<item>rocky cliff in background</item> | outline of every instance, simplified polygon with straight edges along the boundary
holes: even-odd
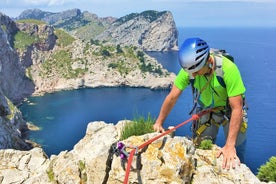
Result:
[[[1,24],[0,31],[0,56],[1,54],[0,61],[0,87],[4,95],[8,97],[13,103],[19,103],[27,96],[31,95],[34,91],[34,85],[30,79],[26,77],[25,73],[25,69],[22,65],[18,56],[15,50],[13,49],[14,39],[13,35],[19,30],[16,25],[9,17],[4,15],[0,13],[0,26]]]
[[[21,112],[13,104],[3,93],[0,89],[0,149],[9,148],[17,149],[22,150],[28,150],[32,148],[32,145],[25,141],[26,136],[25,133],[27,130],[26,122],[23,120]]]
[[[171,12],[165,11],[161,12],[153,11],[146,11],[141,13],[134,13],[121,18],[116,20],[109,28],[95,38],[104,41],[104,40],[108,41],[112,43],[119,44],[127,46],[128,45],[135,46],[147,51],[160,51],[177,50],[177,42],[178,34],[176,26]]]
[[[175,76],[173,73],[170,73],[159,64],[156,59],[150,57],[140,49],[136,47],[130,46],[113,45],[109,42],[102,42],[93,40],[89,42],[80,40],[61,30],[42,22],[31,20],[21,20],[16,23],[19,30],[15,38],[15,47],[21,57],[22,63],[26,69],[28,75],[35,84],[35,94],[64,90],[76,89],[86,87],[98,87],[107,86],[111,87],[120,86],[158,88],[169,88]],[[19,44],[28,42],[28,40],[32,40],[26,45]],[[21,37],[17,35],[23,35]]]
[[[0,13],[0,56],[1,54],[0,61],[0,149],[7,148],[11,148],[27,150],[32,147],[23,139],[25,138],[24,133],[27,129],[26,123],[23,119],[21,113],[14,104],[18,104],[26,97],[31,95],[34,91],[34,85],[30,79],[26,77],[25,72],[25,68],[21,64],[20,60],[17,54],[13,49],[13,36],[18,30],[15,23],[8,17]]]
[[[115,45],[119,44],[122,46],[135,46],[146,51],[163,51],[176,50],[177,46],[178,32],[171,12],[165,11],[160,12],[151,10],[138,13],[134,13],[118,18],[110,17],[100,18],[96,15],[86,11],[82,12],[78,9],[74,9],[56,13],[46,12],[36,9],[31,10],[27,10],[21,13],[17,20],[28,19],[35,19],[44,21],[57,28],[62,28],[66,30],[70,33],[81,39],[88,40],[94,40],[107,41]]]
[[[61,28],[81,39],[88,40],[93,38],[104,30],[118,18],[108,17],[101,18],[94,14],[86,11],[82,12],[78,9],[72,9],[60,12],[52,13],[54,12],[47,12],[37,9],[29,9],[22,12],[15,20],[30,19],[40,20],[57,28]]]
[[[124,169],[126,162],[115,155],[116,148],[116,144],[119,140],[121,130],[125,123],[131,123],[128,121],[121,121],[115,125],[102,122],[97,122],[89,123],[85,136],[75,145],[73,150],[69,151],[64,151],[57,155],[52,155],[49,159],[40,148],[36,148],[30,151],[0,150],[0,183],[5,184],[11,184],[28,183],[37,184],[46,183],[75,184],[80,183],[97,184],[101,183],[106,184],[120,184],[124,181],[126,172]],[[154,184],[165,183],[180,184],[187,183],[200,184],[204,183],[221,184],[257,184],[261,183],[258,179],[250,170],[247,166],[243,164],[235,169],[226,170],[221,168],[222,162],[222,158],[216,158],[216,150],[220,149],[214,145],[212,150],[207,150],[195,149],[192,142],[184,137],[173,137],[166,136],[159,139],[142,149],[138,151],[134,157],[129,177],[129,183],[139,183]],[[139,146],[159,134],[153,133],[140,136],[133,136],[122,142],[129,146]],[[130,147],[125,150],[130,151]]]

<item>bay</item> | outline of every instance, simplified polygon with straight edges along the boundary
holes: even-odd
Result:
[[[29,137],[33,140],[41,144],[48,155],[57,154],[61,151],[66,150],[71,150],[76,143],[85,135],[85,131],[88,123],[92,121],[104,121],[108,123],[116,123],[120,120],[128,119],[132,119],[138,115],[157,117],[162,103],[169,90],[152,90],[144,88],[105,88],[83,89],[68,91],[64,91],[51,94],[47,94],[41,97],[31,97],[19,107],[25,119],[42,128],[42,131],[34,131],[30,132]],[[275,52],[276,28],[179,28],[179,46],[187,37],[200,37],[208,42],[211,47],[227,49],[235,58],[235,62],[239,68],[247,89],[246,96],[249,106],[249,117],[247,149],[245,162],[250,168],[254,172],[272,156],[276,156],[276,145],[274,138],[276,127],[276,123],[274,123],[276,106],[275,105],[276,99],[274,94],[276,89],[275,81],[276,65],[275,58],[273,54]],[[189,118],[188,113],[192,106],[191,89],[185,90],[164,124],[164,127],[181,123]],[[177,73],[180,68],[177,59],[177,52],[151,52],[148,54],[154,57],[166,68],[171,72]],[[191,136],[190,128],[191,124],[188,124],[177,130],[176,135],[185,136]],[[221,129],[218,137],[217,144],[222,146],[225,140]]]

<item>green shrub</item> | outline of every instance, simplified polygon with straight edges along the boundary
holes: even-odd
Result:
[[[90,42],[92,45],[96,45],[99,46],[100,45],[100,41],[98,40],[91,39]]]
[[[155,121],[155,119],[150,116],[150,113],[147,118],[146,120],[143,116],[141,116],[138,118],[134,118],[133,122],[126,125],[123,129],[121,134],[121,138],[119,139],[123,140],[126,139],[131,136],[135,135],[136,136],[154,132],[153,127],[153,125]]]
[[[72,64],[75,60],[71,58],[71,53],[65,50],[59,50],[51,55],[51,58],[42,63],[42,68],[43,70],[40,75],[41,76],[45,77],[53,75],[53,74],[68,79],[76,78],[84,74],[87,70],[88,69],[84,69],[78,68],[73,70],[72,68]],[[83,61],[84,64],[87,61]]]
[[[60,29],[56,29],[55,32],[56,37],[57,35],[58,40],[57,44],[60,46],[66,47],[67,46],[71,44],[75,41],[75,38],[70,35],[66,32]]]
[[[30,34],[20,31],[18,31],[14,36],[14,48],[19,49],[25,50],[26,48],[34,43],[38,40],[38,37],[29,35]]]
[[[202,140],[199,146],[200,149],[206,150],[210,150],[211,149],[213,144],[212,141],[213,140],[207,139],[203,140]]]
[[[258,172],[257,177],[262,181],[267,182],[272,181],[276,182],[276,156],[272,156],[266,164],[262,165],[258,170]]]
[[[101,51],[101,55],[105,57],[107,57],[111,56],[110,52],[106,49],[104,49]]]
[[[81,183],[86,183],[87,182],[87,178],[86,167],[85,162],[80,160],[79,163],[79,169],[80,173]]]
[[[144,58],[145,54],[143,51],[138,51],[137,54],[138,59],[139,58],[141,62],[144,62]]]
[[[48,168],[47,172],[46,170],[49,180],[52,182],[56,180],[55,179],[53,168]]]
[[[117,45],[116,48],[117,54],[123,53],[123,51],[121,47],[119,46],[121,45]]]
[[[131,69],[127,64],[127,63],[121,60],[120,61],[114,62],[108,64],[108,67],[114,69],[114,70],[116,69],[120,74],[120,75],[124,76],[128,74],[129,73]]]

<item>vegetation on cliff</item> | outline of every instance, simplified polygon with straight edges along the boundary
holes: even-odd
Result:
[[[268,162],[267,162],[259,168],[259,170],[257,176],[261,181],[267,182],[272,181],[276,182],[276,156],[272,156],[269,160]]]
[[[164,11],[160,12],[152,10],[149,10],[145,11],[141,13],[132,13],[120,18],[115,21],[115,24],[119,24],[119,25],[124,23],[139,16],[144,17],[146,19],[147,19],[151,22],[162,16],[162,15],[166,13],[166,11]]]
[[[33,44],[38,43],[42,40],[41,39],[40,37],[43,35],[34,34],[30,34],[29,30],[25,31],[17,31],[15,35],[14,36],[14,41],[13,46],[14,48],[19,50],[22,52],[26,50],[27,48]],[[45,22],[33,19],[26,19],[22,20],[18,20],[17,23],[33,25],[43,25],[47,24]]]
[[[57,45],[61,47],[65,47],[72,44],[75,40],[75,38],[66,32],[61,29],[55,29],[55,35],[56,35],[58,40]]]
[[[36,87],[35,94],[42,94],[46,92],[50,92],[68,89],[76,89],[82,87],[115,86],[148,87],[155,89],[158,88],[166,88],[170,87],[174,75],[166,70],[154,59],[147,55],[144,51],[148,49],[152,51],[162,50],[165,51],[172,47],[176,42],[177,31],[171,14],[167,11],[161,12],[149,10],[136,15],[137,19],[134,17],[126,16],[122,19],[128,22],[122,22],[122,27],[112,24],[118,19],[110,17],[100,18],[96,15],[88,12],[82,12],[78,9],[74,9],[58,13],[44,12],[36,9],[27,11],[18,17],[16,24],[18,31],[11,37],[14,41],[13,47],[17,50],[26,74]],[[135,24],[129,27],[132,20]],[[115,38],[110,40],[109,37]],[[163,42],[160,38],[164,38]],[[152,30],[157,27],[157,30]]]
[[[89,41],[81,40],[70,33],[62,29],[56,29],[42,21],[30,19],[17,21],[18,30],[14,36],[14,46],[25,66],[26,74],[36,85],[38,94],[41,93],[55,91],[54,88],[63,89],[73,89],[70,87],[80,85],[82,87],[86,85],[77,82],[79,81],[88,81],[88,86],[93,86],[94,82],[89,78],[94,78],[93,80],[98,81],[98,78],[102,78],[102,82],[111,81],[107,79],[113,78],[114,82],[112,80],[109,85],[125,85],[126,81],[130,80],[134,82],[133,78],[137,77],[136,82],[142,79],[167,77],[171,74],[154,60],[147,55],[139,48],[135,46],[123,46],[119,44],[116,45],[108,42],[91,39]],[[65,83],[70,79],[76,80],[76,83]]]
[[[151,117],[151,116],[149,113],[146,119],[142,116],[138,116],[134,118],[133,122],[126,124],[123,129],[121,133],[121,135],[120,140],[124,140],[131,136],[136,136],[143,135],[145,134],[154,132],[153,127],[154,121],[155,123],[155,118]]]

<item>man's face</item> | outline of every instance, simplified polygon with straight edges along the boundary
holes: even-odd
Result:
[[[208,73],[209,70],[208,66],[204,65],[201,69],[196,72],[192,73],[193,77],[195,77],[197,75],[206,75],[204,74]]]

